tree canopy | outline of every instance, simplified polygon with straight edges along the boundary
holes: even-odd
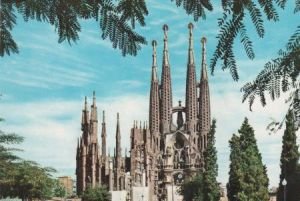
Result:
[[[93,188],[92,187],[88,187],[83,193],[82,198],[84,201],[109,201],[111,200],[111,196],[106,187],[104,186],[97,187]]]
[[[186,178],[182,184],[179,190],[180,194],[183,195],[183,199],[186,200],[204,201],[203,194],[203,188],[204,190],[203,181],[203,175],[202,173],[198,173],[196,176],[190,179],[188,179]]]
[[[286,126],[282,140],[282,149],[280,161],[281,172],[280,177],[279,187],[277,199],[279,201],[284,201],[284,191],[283,180],[285,179],[287,183],[286,186],[286,200],[295,201],[300,199],[300,194],[299,190],[298,190],[300,186],[298,165],[300,154],[298,149],[296,131],[295,125],[293,117],[293,112],[289,111],[286,118]]]
[[[246,117],[240,129],[238,130],[239,136],[234,135],[230,141],[230,146],[231,150],[230,155],[230,162],[229,181],[227,185],[228,193],[228,197],[230,201],[246,201],[253,200],[269,201],[268,186],[269,180],[268,180],[266,167],[262,164],[262,158],[257,146],[253,128],[249,124]]]
[[[54,180],[52,174],[55,170],[52,168],[46,167],[42,167],[36,163],[32,161],[27,161],[17,156],[14,152],[19,150],[8,145],[21,143],[23,141],[23,137],[13,133],[7,133],[1,130],[0,131],[0,198],[13,197],[17,197],[23,200],[32,199],[48,199],[52,197],[55,193],[55,178]]]
[[[203,190],[204,200],[207,201],[219,201],[220,199],[220,189],[219,185],[217,181],[218,172],[217,155],[217,151],[215,145],[216,122],[216,121],[217,120],[213,119],[211,127],[207,137],[207,147],[204,153],[204,159],[205,163],[204,165],[203,182],[204,182],[203,186]]]

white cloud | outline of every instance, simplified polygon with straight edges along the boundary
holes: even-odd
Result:
[[[122,80],[117,83],[120,85],[121,85],[132,88],[137,88],[142,86],[146,83],[144,83],[138,80]]]
[[[0,106],[1,115],[7,120],[1,124],[1,129],[10,132],[15,132],[25,137],[25,141],[20,147],[25,150],[21,155],[27,159],[36,161],[46,166],[51,166],[59,170],[61,174],[69,173],[73,174],[75,169],[75,159],[77,139],[81,134],[80,128],[81,126],[81,113],[83,105],[83,101],[53,100],[48,100],[44,101],[23,103],[2,103]],[[133,124],[133,120],[147,120],[148,108],[147,98],[142,96],[132,94],[125,96],[112,98],[98,99],[97,104],[98,108],[99,124],[98,132],[100,133],[101,127],[102,110],[106,110],[106,115],[108,142],[107,143],[112,155],[115,144],[116,120],[116,113],[120,112],[120,118],[123,152],[125,151],[125,147],[129,147],[130,129]]]

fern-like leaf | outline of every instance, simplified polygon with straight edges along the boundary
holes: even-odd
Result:
[[[264,32],[264,27],[261,13],[260,11],[252,1],[249,1],[249,4],[248,2],[247,7],[249,11],[252,21],[255,26],[257,32],[260,37],[263,38],[264,34],[265,30]]]
[[[246,27],[243,25],[242,24],[240,34],[241,38],[241,42],[244,46],[244,48],[246,51],[247,55],[250,59],[254,59],[255,55],[253,50],[252,41],[250,41],[249,36],[248,38]]]

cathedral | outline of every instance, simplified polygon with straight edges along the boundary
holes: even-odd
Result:
[[[151,81],[149,103],[149,125],[135,122],[130,132],[130,142],[129,154],[122,154],[119,114],[117,114],[114,155],[110,156],[106,151],[106,140],[107,136],[104,111],[102,116],[101,147],[98,141],[98,122],[95,92],[89,114],[86,98],[82,115],[82,135],[78,141],[76,159],[77,193],[81,194],[88,186],[106,185],[112,193],[112,198],[118,192],[125,192],[119,195],[120,200],[144,200],[158,201],[163,200],[183,200],[178,193],[178,188],[183,180],[190,178],[203,170],[204,163],[203,154],[207,146],[207,135],[209,131],[211,119],[210,108],[210,100],[206,59],[206,38],[201,38],[202,48],[202,60],[200,68],[200,82],[196,78],[196,68],[193,44],[193,26],[191,22],[188,26],[189,31],[187,67],[186,74],[186,91],[184,104],[180,101],[174,107],[172,96],[171,68],[169,59],[168,40],[168,26],[164,24],[163,29],[164,34],[163,45],[162,72],[160,82],[157,73],[156,41],[151,42],[153,47]]]

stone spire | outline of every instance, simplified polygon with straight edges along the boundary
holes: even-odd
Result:
[[[170,68],[168,51],[168,47],[167,42],[168,38],[167,34],[168,28],[167,24],[163,26],[164,36],[164,43],[163,58],[162,67],[161,88],[161,97],[160,114],[161,132],[162,134],[167,133],[170,131],[170,127],[172,120],[172,92],[171,79]]]
[[[208,78],[207,73],[207,69],[206,54],[206,44],[207,40],[204,36],[201,40],[202,46],[202,59],[201,74],[201,81],[207,80]]]
[[[91,109],[90,126],[90,133],[91,143],[97,143],[98,139],[98,123],[97,110],[96,101],[95,90],[93,93],[93,104],[91,105]]]
[[[117,157],[116,164],[116,168],[119,168],[121,164],[120,165],[120,160],[119,160],[121,157],[121,139],[120,126],[119,117],[119,113],[117,113],[117,120],[116,135],[116,159]]]
[[[194,59],[193,38],[193,24],[191,23],[190,22],[188,26],[189,30],[189,39],[188,60],[187,67],[186,88],[186,119],[188,128],[187,128],[189,132],[195,132],[196,130],[197,109],[197,92],[196,87],[197,87],[196,83],[196,79],[195,64]]]
[[[102,156],[104,156],[105,158],[106,154],[106,137],[107,137],[106,133],[106,129],[105,116],[105,111],[103,111],[103,115],[102,119],[103,117],[102,124],[101,138],[102,142],[102,154],[101,152]]]
[[[87,97],[85,97],[84,108],[82,111],[82,118],[81,125],[81,129],[83,133],[83,140],[85,145],[87,145],[89,140],[89,136],[88,132],[89,128],[89,113],[87,105]]]
[[[153,56],[152,54],[153,59],[152,70],[151,82],[150,95],[149,114],[150,130],[152,135],[158,134],[159,132],[159,85],[157,77],[157,68],[156,51],[156,47],[157,43],[154,39],[154,41],[152,41],[153,51]]]
[[[201,78],[200,83],[199,104],[199,114],[200,132],[202,137],[201,138],[200,148],[203,150],[206,148],[207,144],[207,133],[209,132],[211,119],[210,106],[210,98],[208,80],[206,65],[206,38],[203,37],[201,40],[202,46],[202,57]]]

